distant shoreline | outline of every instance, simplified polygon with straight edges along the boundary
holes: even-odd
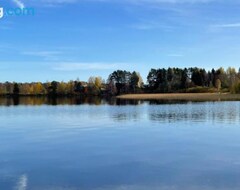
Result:
[[[0,98],[20,98],[24,97],[35,98],[48,98],[52,99],[65,98],[96,98],[94,97],[101,98],[115,98],[125,100],[170,100],[201,101],[212,101],[225,100],[234,101],[232,100],[240,101],[240,94],[222,93],[151,93],[143,93],[141,94],[125,94],[117,96],[108,96],[100,95],[102,96],[86,95],[55,95],[57,96],[44,95],[0,95]]]
[[[166,93],[160,93],[158,94],[129,94],[117,96],[117,98],[121,99],[136,100],[201,100],[205,101],[218,100],[239,100],[240,102],[240,94],[236,94],[222,93],[223,94],[215,93],[170,93],[164,94]]]

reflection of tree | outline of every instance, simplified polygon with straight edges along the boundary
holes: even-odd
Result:
[[[19,105],[19,97],[17,96],[15,97],[13,97],[13,105]]]
[[[115,105],[139,105],[143,103],[143,101],[135,100],[121,100],[114,98],[103,98],[96,96],[90,96],[86,97],[82,96],[68,97],[52,97],[38,96],[40,97],[32,96],[25,96],[21,97],[15,96],[14,97],[10,97],[6,98],[4,97],[0,98],[0,105],[10,106],[11,105],[80,105],[84,104],[93,105],[100,105],[104,104]]]
[[[222,122],[226,121],[227,122],[233,122],[239,120],[239,115],[238,117],[239,112],[238,107],[237,105],[233,104],[233,102],[223,102],[219,103],[199,103],[177,104],[166,104],[150,107],[149,108],[149,119],[153,121],[161,122],[165,123],[182,121],[205,122],[210,120],[211,121]]]
[[[140,105],[144,103],[144,101],[142,100],[133,100],[121,99],[113,98],[109,98],[108,100],[107,98],[107,103],[110,105],[116,105],[120,106],[127,105]]]
[[[125,100],[113,98],[102,98],[94,96],[86,97],[64,97],[54,98],[39,96],[41,97],[37,97],[18,97],[0,98],[0,106],[34,105],[32,106],[46,105],[109,105],[110,110],[109,111],[110,117],[117,121],[130,120],[139,120],[142,116],[147,115],[149,120],[157,122],[162,122],[166,123],[171,122],[185,121],[204,122],[209,121],[224,122],[224,121],[231,122],[235,122],[240,120],[239,111],[239,102],[188,102],[184,101],[180,102],[172,101],[151,101],[129,100]],[[144,103],[148,103],[147,110],[143,109],[142,106],[137,106]]]
[[[110,115],[110,117],[117,121],[122,121],[139,120],[139,119],[141,115],[141,113],[136,111],[130,111],[126,110],[119,113],[117,112],[112,112],[111,110]]]
[[[114,119],[119,121],[123,120],[127,120],[129,118],[127,114],[125,113],[118,113],[120,114],[115,114],[113,117]]]

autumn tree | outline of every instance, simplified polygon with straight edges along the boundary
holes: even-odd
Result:
[[[36,95],[41,95],[46,93],[44,86],[39,82],[34,84],[33,85],[33,93]]]
[[[96,88],[101,89],[103,83],[103,79],[100,77],[95,77],[94,83],[96,87]]]
[[[219,79],[217,79],[215,83],[216,86],[215,86],[218,90],[219,92],[221,89],[221,80]]]

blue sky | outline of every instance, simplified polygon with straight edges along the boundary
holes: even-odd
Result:
[[[236,0],[20,0],[4,0],[0,2],[0,7],[6,8],[29,7],[35,8],[35,16],[6,16],[0,20],[0,81],[15,81],[20,82],[61,80],[66,81],[73,79],[88,80],[89,76],[101,76],[106,79],[111,72],[116,69],[136,70],[141,73],[144,79],[151,68],[173,67],[203,67],[207,69],[232,66],[238,68],[240,67],[240,2]]]

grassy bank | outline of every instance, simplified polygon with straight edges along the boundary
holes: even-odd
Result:
[[[175,93],[171,94],[131,94],[121,95],[116,98],[122,99],[143,100],[187,100],[192,101],[190,100],[199,101],[209,101],[228,100],[240,100],[240,94],[233,94],[225,93],[221,94],[217,93]]]

